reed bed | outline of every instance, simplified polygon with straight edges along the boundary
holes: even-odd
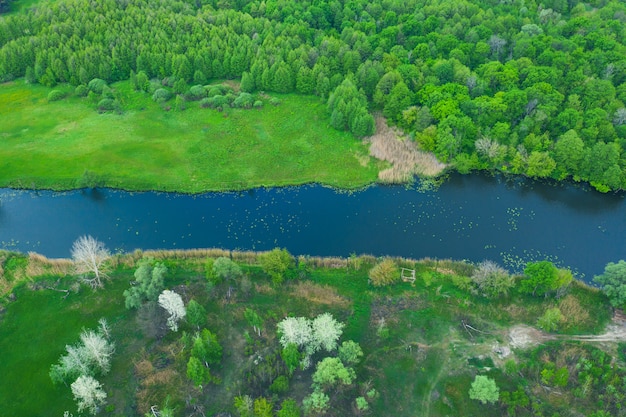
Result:
[[[376,158],[389,162],[391,167],[379,172],[379,181],[386,183],[404,183],[411,180],[414,175],[419,175],[429,177],[437,176],[443,172],[447,165],[441,162],[431,153],[419,150],[417,144],[402,133],[396,129],[389,126],[383,116],[379,114],[376,117],[376,133],[365,140],[370,143],[370,155]]]
[[[54,275],[67,275],[73,273],[73,262],[69,259],[64,258],[54,259],[50,259],[40,254],[32,252],[28,252],[28,263],[25,270],[25,275],[29,277],[34,277],[47,274]]]

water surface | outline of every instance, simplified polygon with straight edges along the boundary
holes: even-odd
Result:
[[[454,175],[437,190],[421,191],[416,187],[375,186],[353,193],[342,192],[316,185],[281,189],[259,189],[237,193],[212,193],[194,196],[150,192],[133,193],[104,189],[95,189],[66,192],[0,190],[0,244],[7,249],[38,252],[50,257],[68,257],[72,242],[81,234],[90,234],[102,241],[112,250],[129,251],[136,249],[218,247],[227,249],[262,250],[285,246],[291,253],[327,256],[348,256],[352,254],[394,255],[418,258],[427,257],[466,259],[473,261],[491,259],[513,270],[519,270],[525,261],[548,259],[573,269],[581,278],[601,274],[606,263],[626,258],[626,201],[623,195],[605,195],[570,184],[547,184],[530,181],[507,181],[500,177]]]

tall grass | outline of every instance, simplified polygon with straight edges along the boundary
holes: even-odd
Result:
[[[379,180],[386,183],[403,183],[409,181],[415,174],[430,177],[437,176],[446,168],[445,164],[437,160],[433,154],[419,150],[416,143],[395,129],[388,126],[383,116],[379,114],[376,117],[376,134],[366,139],[370,144],[370,155],[376,158],[389,162],[391,167],[379,172]]]

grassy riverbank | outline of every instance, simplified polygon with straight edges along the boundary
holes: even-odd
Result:
[[[553,297],[534,297],[513,291],[508,297],[488,300],[469,291],[466,277],[474,267],[464,262],[395,259],[396,265],[416,269],[416,284],[402,282],[379,288],[368,283],[368,273],[378,261],[372,257],[332,258],[300,258],[300,266],[283,285],[274,285],[263,270],[259,254],[215,250],[134,253],[115,257],[111,280],[98,292],[78,285],[78,277],[67,275],[67,263],[50,261],[37,255],[5,255],[4,270],[23,280],[12,300],[5,297],[0,321],[0,374],[12,384],[0,384],[0,408],[9,415],[62,415],[64,410],[75,411],[68,385],[53,385],[47,373],[68,345],[76,343],[81,329],[96,327],[99,317],[107,318],[116,347],[110,374],[100,378],[109,397],[99,416],[138,416],[150,411],[151,405],[172,407],[177,417],[200,410],[207,415],[234,411],[233,402],[235,395],[267,398],[276,411],[285,398],[294,398],[299,405],[310,392],[313,369],[295,371],[285,388],[270,388],[279,376],[285,374],[275,327],[286,316],[314,317],[327,311],[345,325],[340,341],[353,340],[360,344],[365,355],[354,369],[357,377],[352,384],[329,391],[333,410],[343,415],[363,415],[353,406],[356,396],[367,397],[371,415],[422,416],[469,415],[500,416],[507,411],[506,403],[484,404],[469,398],[468,391],[475,375],[485,375],[495,380],[502,394],[520,389],[530,402],[514,407],[518,416],[533,415],[533,408],[550,415],[572,409],[587,415],[598,408],[597,396],[604,392],[603,384],[586,383],[584,373],[575,366],[583,359],[596,363],[604,354],[592,345],[574,341],[572,334],[600,333],[611,316],[607,300],[598,291],[575,282],[558,301]],[[125,309],[123,291],[130,287],[137,264],[142,257],[154,257],[168,266],[164,286],[181,294],[186,305],[192,298],[205,308],[206,327],[216,334],[224,354],[220,364],[210,366],[214,381],[197,388],[188,380],[185,367],[190,354],[182,336],[195,334],[196,328],[185,321],[177,333],[168,332],[164,325],[165,316],[148,303],[137,310]],[[566,316],[557,335],[538,332],[522,347],[513,345],[512,330],[534,326],[546,309],[558,306]],[[212,273],[212,260],[223,255],[237,262],[244,274],[236,280],[219,281]],[[565,387],[545,380],[543,369],[558,369],[565,366],[571,370]],[[600,345],[617,359],[611,363],[613,374],[625,375],[614,341]],[[261,332],[257,334],[246,317],[249,309],[259,315]],[[513,352],[503,356],[494,346],[513,348]],[[314,354],[313,361],[321,360],[323,353]],[[580,387],[588,391],[581,398]],[[367,396],[374,388],[378,394]]]
[[[200,108],[198,102],[190,102],[184,111],[165,110],[162,106],[152,101],[149,95],[132,91],[127,81],[113,85],[124,110],[123,114],[98,114],[95,102],[69,94],[65,99],[48,103],[47,98],[50,89],[37,85],[27,85],[19,81],[0,85],[0,159],[4,162],[0,168],[0,187],[7,187],[63,190],[95,185],[132,190],[159,190],[192,193],[253,188],[263,186],[297,185],[314,182],[342,188],[357,188],[374,182],[382,164],[369,157],[366,146],[346,132],[339,132],[329,126],[325,105],[319,98],[294,95],[280,96],[281,105],[273,106],[266,100],[262,109],[227,109],[223,112]],[[60,86],[55,89],[71,92],[72,88]]]

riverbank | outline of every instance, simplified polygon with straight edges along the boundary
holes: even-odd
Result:
[[[518,416],[531,415],[531,402],[547,412],[576,410],[587,415],[599,406],[594,399],[603,391],[600,385],[590,384],[586,398],[575,394],[585,384],[585,374],[574,365],[584,359],[600,367],[611,362],[610,372],[623,375],[615,341],[569,342],[589,333],[601,334],[610,319],[610,309],[603,294],[576,281],[560,299],[520,294],[513,288],[506,297],[487,299],[473,292],[467,278],[475,267],[467,263],[445,260],[390,258],[397,268],[403,267],[415,270],[415,283],[398,281],[388,286],[376,287],[369,282],[371,271],[381,260],[370,256],[342,258],[299,257],[288,269],[282,285],[276,285],[264,270],[263,253],[214,249],[186,251],[138,251],[114,256],[105,287],[96,291],[80,284],[80,277],[72,275],[69,263],[32,254],[20,261],[3,262],[6,271],[21,272],[27,277],[10,298],[4,300],[0,323],[1,374],[13,383],[0,385],[0,406],[11,415],[63,414],[63,410],[75,411],[69,386],[52,384],[48,372],[67,346],[77,343],[81,330],[95,328],[102,317],[108,321],[109,336],[116,345],[109,374],[97,376],[107,394],[107,404],[101,408],[99,416],[142,416],[152,408],[173,407],[175,416],[187,415],[200,407],[206,415],[235,411],[235,396],[249,395],[253,401],[265,397],[275,411],[290,397],[300,408],[312,391],[311,383],[316,366],[289,373],[283,361],[276,326],[286,316],[314,317],[327,312],[343,325],[339,344],[351,340],[359,344],[363,355],[350,364],[354,378],[340,386],[341,396],[328,391],[330,407],[345,416],[363,415],[355,406],[357,396],[373,415],[413,416],[417,408],[429,416],[460,415],[502,416],[511,395],[520,385],[527,403],[516,404]],[[169,332],[157,303],[144,303],[137,309],[125,309],[124,292],[138,279],[134,272],[148,258],[167,267],[163,286],[182,295],[186,306],[193,300],[201,306],[201,316],[181,322],[179,332]],[[222,347],[219,363],[210,365],[210,379],[198,387],[190,379],[188,360],[195,350],[187,345],[199,326],[208,328]],[[558,341],[546,342],[548,335],[540,346],[517,347],[519,326],[534,327],[547,309],[558,307],[566,318],[559,324]],[[467,395],[476,374],[492,378],[500,389],[500,400],[484,405]],[[219,258],[230,260],[242,270],[233,278],[219,278],[214,265]],[[571,366],[565,387],[545,375],[562,368],[566,359]],[[328,354],[318,352],[311,357],[315,364]],[[616,361],[603,362],[609,355],[615,355]],[[550,393],[558,388],[558,398]]]
[[[341,132],[329,127],[325,104],[317,97],[293,95],[273,96],[281,100],[280,106],[270,105],[268,95],[262,108],[246,109],[227,108],[223,111],[199,108],[199,102],[189,102],[185,110],[177,111],[152,101],[149,95],[132,91],[129,81],[112,85],[123,108],[123,114],[97,113],[96,104],[87,98],[76,97],[70,86],[56,86],[57,90],[67,93],[67,98],[49,103],[46,98],[51,89],[37,85],[25,85],[23,79],[0,85],[0,159],[5,161],[0,169],[0,187],[63,190],[97,186],[136,191],[154,190],[187,193],[240,190],[261,187],[298,185],[313,183],[347,189],[359,188],[377,181],[378,172],[385,167],[384,163],[369,156],[367,145],[355,139],[348,132]]]

